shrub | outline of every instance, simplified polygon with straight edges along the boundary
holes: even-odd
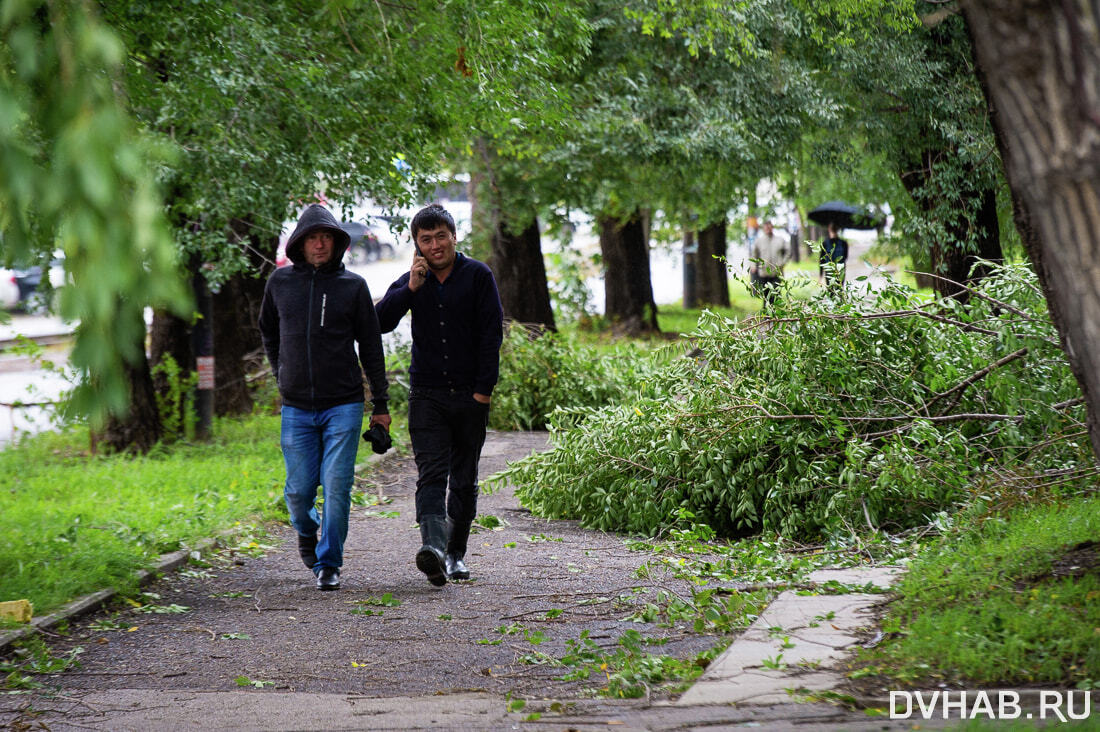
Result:
[[[559,409],[558,424],[567,423],[573,410],[601,407],[645,389],[647,378],[655,363],[639,345],[626,344],[603,350],[581,344],[560,333],[532,331],[519,324],[511,324],[507,329],[501,352],[500,378],[493,397],[493,408],[490,414],[491,426],[498,429],[546,429],[551,413]]]

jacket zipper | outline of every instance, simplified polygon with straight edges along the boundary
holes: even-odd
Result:
[[[306,342],[308,370],[309,374],[311,402],[312,408],[316,410],[315,384],[312,353],[312,306],[315,282],[316,282],[316,269],[311,276],[308,301]]]

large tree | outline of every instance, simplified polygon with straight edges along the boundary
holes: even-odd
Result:
[[[1100,275],[1100,110],[1100,84],[1096,83],[1100,60],[1100,10],[1095,3],[1053,3],[1040,0],[980,0],[962,4],[973,40],[978,69],[991,107],[991,115],[1012,196],[1016,224],[1040,280],[1065,351],[1088,405],[1088,428],[1094,452],[1100,458]]]
[[[732,3],[705,3],[706,17],[676,21],[678,13],[691,13],[697,6],[657,0],[639,0],[626,6],[592,2],[590,13],[594,30],[591,53],[574,76],[575,123],[564,140],[543,156],[568,186],[557,198],[593,214],[600,224],[607,317],[632,332],[656,329],[656,320],[639,316],[654,308],[650,289],[626,280],[648,270],[648,261],[611,267],[625,256],[649,258],[645,244],[625,247],[624,235],[636,232],[647,242],[646,229],[635,226],[652,210],[694,221],[699,229],[721,224],[759,178],[772,174],[789,160],[804,125],[832,114],[799,56],[786,53],[786,44],[800,42],[800,18],[787,4],[770,0],[748,0]],[[696,22],[722,24],[710,43],[697,45]],[[707,257],[707,281],[726,282],[725,262]]]
[[[807,137],[817,158],[810,167],[829,164],[848,189],[826,198],[876,196],[870,200],[888,199],[895,214],[895,240],[918,268],[936,274],[929,281],[941,294],[965,298],[967,290],[957,284],[983,276],[986,270],[978,261],[1002,259],[997,189],[1003,185],[991,130],[981,94],[970,66],[970,45],[961,18],[944,10],[944,3],[898,2],[883,15],[881,9],[841,0],[829,0],[807,6],[805,17],[817,27],[836,31],[806,47],[809,62],[819,68],[823,89],[837,102],[839,114],[827,140],[819,129]],[[861,157],[892,169],[902,186],[886,191],[877,177],[858,179],[851,173],[867,171],[866,161],[852,158]]]
[[[316,9],[297,2],[134,3],[104,1],[104,15],[122,35],[129,49],[126,86],[138,118],[149,130],[170,139],[181,150],[175,162],[163,169],[167,208],[190,277],[203,276],[215,293],[210,326],[216,351],[217,407],[220,413],[248,411],[250,400],[244,377],[243,357],[260,346],[254,318],[266,275],[272,270],[281,222],[294,215],[297,204],[323,192],[334,202],[349,199],[361,190],[397,192],[391,161],[394,148],[413,147],[429,161],[426,125],[435,131],[447,127],[433,116],[448,109],[444,101],[429,104],[430,111],[403,103],[410,67],[387,63],[384,43],[366,43],[357,16],[344,17],[337,9]],[[110,425],[104,437],[109,444],[125,446],[129,435],[153,430],[156,412],[136,403],[126,419]],[[190,369],[194,360],[188,350],[189,322],[155,326],[154,333],[177,341],[153,344],[153,354],[172,352]],[[156,320],[173,317],[158,310]],[[134,397],[149,392],[135,387]],[[433,59],[443,63],[442,50]]]

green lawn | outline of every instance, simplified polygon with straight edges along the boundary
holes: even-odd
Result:
[[[208,537],[253,517],[273,518],[279,515],[282,499],[282,462],[278,441],[278,416],[256,416],[243,421],[219,420],[211,444],[179,446],[142,457],[87,455],[87,433],[83,430],[38,435],[0,453],[0,562],[0,600],[30,599],[38,616],[78,596],[110,586],[129,587],[136,570],[150,565],[157,556],[200,538]]]
[[[220,419],[215,424],[213,441],[206,444],[179,444],[141,457],[87,455],[87,430],[40,434],[0,453],[0,600],[30,599],[37,617],[79,596],[111,586],[124,590],[132,587],[136,571],[151,566],[160,555],[236,527],[243,532],[252,530],[249,525],[268,520],[285,520],[283,497],[284,468],[279,443],[279,416],[259,415],[241,419]],[[361,462],[371,453],[365,446],[358,455]],[[394,432],[404,431],[399,422]]]
[[[958,528],[920,556],[896,588],[897,596],[883,627],[898,633],[896,639],[865,655],[870,670],[882,673],[903,684],[935,685],[941,682],[987,686],[1038,683],[1066,688],[1100,689],[1100,527],[1100,497],[1077,496],[1040,504],[1022,504],[1000,515],[960,521]]]

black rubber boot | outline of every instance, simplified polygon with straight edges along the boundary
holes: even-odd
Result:
[[[298,535],[298,548],[300,556],[306,567],[312,570],[317,562],[316,551],[316,547],[318,543],[318,539],[316,535],[310,536],[306,536]]]
[[[446,518],[442,515],[426,515],[421,518],[420,529],[423,545],[417,553],[415,559],[417,568],[425,574],[430,583],[436,586],[444,586],[447,580],[446,575],[444,549],[446,545],[447,536]]]
[[[467,544],[472,522],[456,522],[449,518],[447,520],[448,538],[445,556],[445,569],[447,578],[453,580],[465,580],[470,578],[470,573],[463,560],[467,549]]]

